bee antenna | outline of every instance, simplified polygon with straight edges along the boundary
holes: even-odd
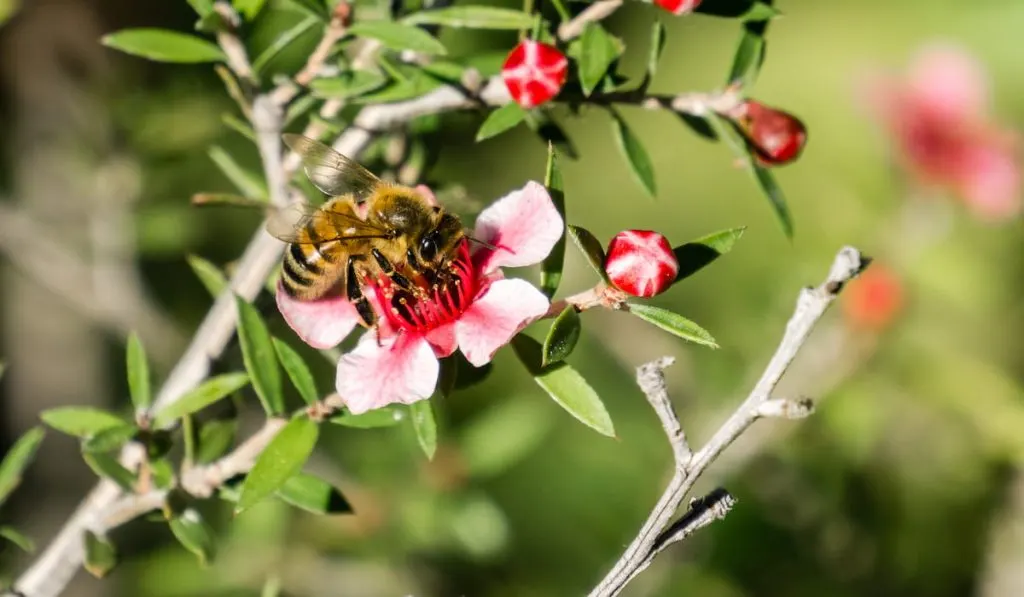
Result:
[[[471,236],[467,235],[467,238],[471,241],[477,243],[486,247],[492,250],[498,250],[499,247],[496,246]]]

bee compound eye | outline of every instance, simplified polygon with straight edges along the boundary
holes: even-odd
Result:
[[[438,251],[439,235],[436,231],[426,234],[420,241],[419,246],[420,257],[425,261],[432,261],[436,256]]]

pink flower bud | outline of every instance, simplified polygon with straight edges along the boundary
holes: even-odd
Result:
[[[803,123],[790,113],[772,108],[754,100],[747,100],[726,114],[743,133],[759,159],[765,165],[782,165],[794,161],[802,151],[807,139],[807,130]]]
[[[892,271],[876,262],[855,280],[851,282],[844,294],[843,307],[845,319],[852,327],[878,332],[889,326],[903,308],[904,300],[902,283]]]
[[[701,4],[701,0],[655,0],[656,4],[667,11],[675,15],[680,15],[692,12]]]
[[[671,246],[666,238],[657,232],[645,230],[628,230],[619,233],[610,241],[604,266],[609,279],[619,289],[633,296],[648,298],[664,292],[675,280],[680,267]]]
[[[512,98],[523,107],[529,109],[542,104],[557,96],[566,80],[568,72],[568,60],[557,48],[551,45],[531,40],[523,40],[509,54],[502,68],[501,74]]]

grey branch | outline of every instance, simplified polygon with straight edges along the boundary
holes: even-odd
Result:
[[[691,504],[690,511],[676,522],[671,522],[687,495],[706,468],[738,437],[758,419],[765,416],[806,416],[811,409],[807,403],[793,403],[771,399],[771,394],[809,336],[815,325],[846,284],[868,266],[869,260],[852,247],[844,247],[837,254],[827,277],[818,287],[801,289],[794,312],[787,325],[783,338],[756,385],[746,399],[699,451],[690,454],[677,418],[668,399],[662,370],[673,361],[667,357],[639,367],[638,382],[662,423],[675,455],[675,472],[667,487],[637,535],[602,581],[592,590],[589,597],[613,597],[619,594],[635,576],[650,565],[656,555],[668,545],[688,536],[698,529],[725,515],[734,503],[733,498],[721,490]]]

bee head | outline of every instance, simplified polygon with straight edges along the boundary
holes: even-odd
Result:
[[[436,224],[416,241],[416,248],[420,261],[425,264],[440,265],[454,252],[458,244],[464,236],[463,228],[457,216],[435,209]]]

